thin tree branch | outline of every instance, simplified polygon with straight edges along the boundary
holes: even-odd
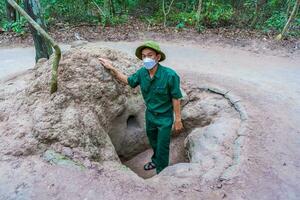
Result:
[[[162,5],[164,16],[164,27],[166,27],[166,18],[170,11],[172,5],[174,1],[175,0],[172,0],[170,4],[167,12],[166,13],[165,6],[165,1],[164,0],[162,1]]]
[[[54,49],[55,50],[55,54],[54,59],[52,65],[52,71],[51,84],[51,88],[50,90],[51,94],[57,91],[57,72],[61,55],[61,51],[59,46],[58,45],[51,36],[47,34],[47,32],[43,29],[42,29],[40,25],[35,22],[14,0],[7,0],[8,3],[22,15],[23,15],[30,24],[47,40],[49,41],[51,45]]]
[[[92,0],[93,3],[97,8],[100,14],[103,14],[101,15],[106,16],[104,12],[103,11],[94,0]]]

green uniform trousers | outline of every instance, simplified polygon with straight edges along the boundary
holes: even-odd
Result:
[[[150,144],[153,150],[153,154],[151,158],[152,162],[156,165],[156,173],[159,174],[162,170],[168,166],[169,162],[169,148],[171,135],[171,131],[173,122],[173,111],[170,111],[166,113],[161,114],[159,113],[153,113],[149,111],[146,111],[145,117],[146,121],[146,131],[148,138]]]

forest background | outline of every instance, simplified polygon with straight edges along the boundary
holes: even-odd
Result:
[[[223,28],[253,30],[271,36],[279,34],[284,28],[293,11],[295,12],[284,37],[299,37],[300,33],[300,19],[298,11],[300,5],[296,5],[298,0],[169,0],[164,1],[153,0],[151,1],[141,0],[45,0],[39,0],[41,13],[47,27],[63,26],[67,27],[84,25],[91,26],[111,27],[118,26],[125,26],[132,23],[132,20],[137,20],[148,27],[159,26],[160,28],[169,27],[174,27],[175,32],[187,29],[192,29],[196,30],[200,33],[208,29]],[[19,15],[14,10],[9,7],[5,0],[0,0],[0,22],[1,32],[6,32],[11,31],[20,36],[30,33],[28,26],[24,17]],[[23,8],[27,1],[38,1],[36,0],[19,0],[18,2]]]

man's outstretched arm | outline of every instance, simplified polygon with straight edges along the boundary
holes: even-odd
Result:
[[[112,64],[112,62],[108,60],[103,58],[99,58],[100,63],[107,69],[109,69],[116,78],[123,83],[127,85],[128,83],[128,76],[127,76],[121,72],[116,69]]]

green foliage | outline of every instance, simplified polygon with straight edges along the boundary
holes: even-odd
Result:
[[[163,14],[161,10],[158,11],[153,14],[154,15],[148,16],[140,16],[140,19],[145,20],[154,25],[155,24],[159,24],[163,23]]]
[[[273,30],[279,30],[283,29],[288,18],[288,15],[287,17],[286,13],[276,11],[276,12],[273,13],[272,16],[263,23],[263,27],[264,29]]]
[[[115,5],[110,5],[110,8],[105,8],[105,4],[103,0],[52,0],[42,0],[41,3],[45,11],[45,20],[51,23],[57,21],[63,21],[68,22],[74,24],[83,23],[83,22],[92,24],[96,24],[100,23],[104,25],[115,25],[124,23],[128,20],[127,9],[123,12],[122,7],[119,3],[115,2]],[[126,1],[130,5],[134,5],[134,1]],[[113,9],[115,13],[111,13]]]
[[[3,21],[1,26],[4,31],[7,31],[11,29],[13,31],[19,35],[21,35],[25,34],[25,29],[26,21],[24,17],[20,17],[20,19],[15,22]]]
[[[204,4],[204,12],[202,15],[202,20],[205,25],[210,27],[223,26],[231,23],[230,22],[230,21],[233,15],[233,9],[231,5],[229,4],[216,3],[213,1],[206,1]]]
[[[180,22],[180,23],[176,25],[176,29],[183,29],[185,26],[186,25],[182,22]]]
[[[125,23],[128,21],[128,15],[126,14],[122,14],[124,15],[117,16],[113,16],[110,21],[112,25],[124,24]]]
[[[84,0],[86,1],[78,0],[41,0],[41,5],[44,10],[44,16],[46,21],[51,22],[55,22],[56,20],[69,22],[70,23],[79,23],[84,22],[93,23],[95,19],[97,19],[96,13],[96,9],[94,5],[90,1]]]
[[[225,26],[231,23],[231,21],[233,14],[233,7],[229,4],[216,3],[213,1],[204,1],[202,11],[200,17],[201,24],[204,24],[199,27],[202,32],[205,24],[206,27],[210,27]],[[166,23],[170,26],[176,26],[177,29],[181,29],[185,27],[194,27],[196,24],[196,11],[191,8],[190,5],[186,5],[182,2],[176,3],[176,8],[172,10],[168,17],[168,22]],[[151,18],[155,23],[163,23],[163,14],[162,10],[158,10]],[[183,12],[181,9],[188,10]],[[198,1],[194,2],[198,4]]]
[[[300,28],[300,17],[298,14],[298,16],[293,24],[290,28],[289,34],[292,36],[300,37],[300,30],[299,32]]]
[[[189,12],[191,13],[185,12],[181,12],[179,13],[175,13],[169,16],[169,20],[175,23],[176,25],[177,23],[176,27],[177,26],[180,24],[183,24],[180,26],[194,26],[196,22],[196,13],[194,12]]]
[[[241,28],[253,28],[267,32],[280,32],[285,25],[296,0],[270,0],[266,1],[254,0],[240,0],[236,1],[230,0],[203,0],[199,24],[197,24],[196,14],[199,0],[176,0],[172,6],[170,12],[167,17],[167,26],[176,27],[176,29],[196,28],[200,33],[206,28],[213,28],[222,27],[230,25]],[[139,18],[151,26],[154,25],[162,25],[164,20],[164,15],[162,9],[162,1],[156,0],[151,1],[143,0],[40,0],[43,15],[47,24],[51,26],[60,22],[64,24],[72,24],[76,25],[83,23],[94,25],[110,26],[114,26],[126,23],[130,17]],[[9,23],[6,18],[6,6],[4,0],[0,0],[0,15],[5,17],[0,17],[0,25],[5,31],[10,29],[20,34],[24,33],[25,22],[22,18],[16,22]],[[299,12],[290,27],[290,34],[299,34],[300,19]],[[168,6],[171,0],[166,0]]]
[[[4,17],[6,14],[5,9],[6,11],[5,5],[5,1],[4,0],[0,0],[0,14],[1,18],[0,19],[0,23],[1,23],[6,20],[5,19]]]
[[[196,30],[200,33],[204,31],[205,29],[206,28],[202,25],[200,25],[196,27]]]
[[[3,31],[7,31],[11,30],[19,35],[24,35],[26,31],[26,25],[27,23],[24,17],[21,16],[17,18],[17,20],[13,22],[8,21],[7,17],[6,8],[6,4],[4,0],[0,0],[0,15],[4,17],[1,17],[0,20],[0,25]],[[21,6],[23,7],[22,3]]]

